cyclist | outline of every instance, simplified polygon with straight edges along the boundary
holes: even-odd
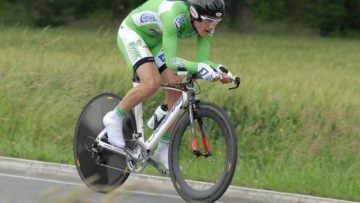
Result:
[[[138,77],[140,81],[139,85],[129,90],[125,96],[114,110],[107,113],[103,118],[103,122],[107,132],[110,144],[120,148],[124,148],[125,144],[122,131],[122,120],[133,107],[150,97],[159,89],[161,82],[176,83],[180,83],[180,78],[174,74],[177,69],[185,69],[192,73],[198,73],[204,80],[213,81],[220,79],[222,83],[229,83],[231,74],[224,66],[214,63],[209,60],[209,55],[211,39],[217,26],[224,14],[225,10],[225,5],[223,0],[149,0],[134,10],[126,17],[120,26],[117,38],[119,49],[129,65],[133,68],[134,75]],[[189,61],[178,57],[178,39],[185,39],[197,36],[197,61]],[[171,135],[170,129],[162,138],[154,154],[153,159],[164,166],[168,171],[168,146]],[[170,91],[165,91],[165,103],[170,108],[174,105],[181,93]],[[215,72],[220,73],[222,77],[216,78]]]

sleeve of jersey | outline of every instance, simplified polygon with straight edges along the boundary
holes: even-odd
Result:
[[[163,50],[165,55],[166,63],[169,68],[173,70],[178,70],[178,68],[184,68],[191,73],[197,73],[197,71],[198,63],[196,62],[189,61],[178,57],[177,55],[178,49],[178,44],[177,31],[175,25],[175,20],[176,16],[170,12],[165,12],[160,15],[161,20],[163,24]]]
[[[205,37],[203,37],[199,36],[197,42],[197,59],[200,63],[201,62],[208,64],[214,68],[218,66],[219,64],[214,63],[209,60],[210,52],[210,47],[212,38],[211,36]]]

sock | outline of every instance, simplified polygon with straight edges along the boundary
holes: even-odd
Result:
[[[166,132],[162,137],[160,141],[161,142],[168,144],[169,144],[169,143],[171,139],[171,134],[168,132]]]
[[[117,113],[115,114],[118,115],[120,117],[124,117],[129,113],[127,112],[120,107],[118,106],[113,110]]]
[[[169,143],[159,142],[158,144],[157,153],[162,153],[166,154],[168,150]]]

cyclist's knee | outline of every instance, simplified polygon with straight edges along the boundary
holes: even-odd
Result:
[[[161,76],[164,81],[170,83],[179,83],[181,82],[181,78],[180,77],[175,75],[175,72],[169,69],[165,69],[162,73]]]
[[[146,91],[144,92],[148,95],[146,96],[150,96],[156,92],[159,88],[162,81],[161,77],[154,63],[145,63],[138,68],[137,73],[140,79],[140,84],[142,89]]]
[[[152,78],[146,81],[142,81],[141,83],[142,83],[144,88],[146,89],[149,94],[153,94],[154,93],[160,88],[161,82],[161,78],[159,77],[155,77],[153,78]]]
[[[159,75],[160,74],[153,74],[152,77],[147,77],[147,78],[140,81],[141,88],[143,89],[146,97],[150,97],[151,96],[160,88],[161,82],[162,81]]]

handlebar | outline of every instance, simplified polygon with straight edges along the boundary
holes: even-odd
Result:
[[[241,82],[240,77],[236,76],[232,76],[234,77],[232,79],[235,84],[235,87],[229,88],[229,90],[236,89],[239,87]]]
[[[202,78],[200,77],[196,74],[192,74],[187,71],[183,70],[180,70],[176,72],[176,76],[177,75],[181,77],[186,77],[189,81],[193,81],[197,79],[198,79]],[[236,76],[232,76],[228,77],[234,82],[235,86],[228,89],[230,90],[237,89],[240,85],[241,82],[240,77]],[[221,79],[222,75],[218,73],[214,73],[216,74],[215,78]]]

